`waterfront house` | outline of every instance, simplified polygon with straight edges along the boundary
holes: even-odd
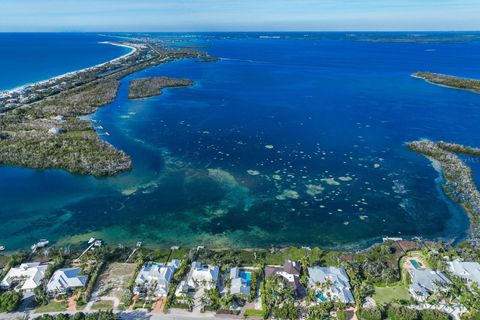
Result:
[[[272,278],[278,276],[282,278],[289,287],[291,287],[297,299],[303,299],[306,295],[306,290],[304,286],[300,283],[299,279],[301,272],[301,268],[299,262],[289,260],[285,260],[284,265],[282,266],[269,265],[265,266],[265,274],[267,278]]]
[[[408,271],[411,277],[411,283],[409,287],[409,291],[413,298],[418,301],[423,302],[431,295],[439,292],[449,290],[446,286],[449,282],[446,276],[441,272],[436,271],[429,269],[417,269],[413,268]]]
[[[177,287],[175,294],[177,296],[184,296],[200,288],[207,289],[214,289],[217,285],[219,274],[219,267],[200,263],[201,262],[193,262],[190,270],[185,280],[182,280]]]
[[[219,270],[219,266],[212,266],[200,263],[201,262],[193,262],[192,266],[187,283],[190,287],[203,287],[209,289],[215,288],[218,280]]]
[[[251,286],[251,272],[244,271],[237,267],[230,269],[230,293],[233,295],[249,295]]]
[[[480,264],[476,262],[464,262],[459,260],[455,260],[448,263],[448,270],[453,274],[465,280],[470,284],[475,283],[480,287]]]
[[[47,293],[52,294],[64,294],[72,291],[78,288],[84,288],[86,285],[88,280],[88,276],[81,274],[82,270],[79,268],[61,268],[63,269],[56,270],[52,276],[47,284],[46,289]]]
[[[180,260],[173,260],[167,264],[153,262],[149,262],[144,265],[141,269],[135,280],[135,284],[134,293],[140,295],[146,292],[149,292],[155,296],[159,297],[166,296],[168,294],[171,281],[175,272],[178,268],[180,264]]]
[[[6,290],[13,288],[16,292],[33,292],[34,289],[41,284],[41,281],[44,277],[48,264],[43,264],[37,262],[33,263],[23,263],[16,267],[12,267],[8,272],[3,279],[0,284],[0,288]]]
[[[315,293],[318,301],[322,302],[331,301],[347,303],[355,303],[354,298],[351,291],[351,287],[347,273],[343,268],[329,267],[312,267],[308,268],[309,280],[309,286]]]

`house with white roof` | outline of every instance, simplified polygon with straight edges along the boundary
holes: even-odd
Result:
[[[18,292],[33,292],[34,289],[41,284],[42,279],[44,278],[45,272],[48,267],[48,264],[42,264],[37,262],[35,263],[24,263],[16,267],[12,267],[1,282],[0,287],[2,289],[7,290],[13,287],[14,290]]]
[[[199,287],[203,287],[209,289],[215,288],[218,280],[219,272],[219,266],[212,266],[200,263],[201,262],[193,262],[192,267],[189,274],[187,284],[191,287],[195,288]]]
[[[480,264],[476,262],[464,262],[459,260],[455,260],[448,263],[448,271],[457,276],[465,280],[470,284],[475,283],[480,287]]]
[[[413,298],[418,301],[423,302],[431,295],[439,292],[448,290],[449,289],[445,286],[450,282],[446,276],[441,272],[429,269],[417,269],[413,268],[408,271],[411,277],[411,283],[409,287],[409,291]]]
[[[239,270],[241,269],[237,267],[230,269],[230,293],[233,295],[249,295],[250,293],[251,286],[250,282],[251,272],[246,272]]]
[[[170,284],[174,274],[180,265],[180,260],[173,260],[167,264],[153,262],[149,262],[141,268],[139,273],[136,278],[135,283],[134,294],[141,294],[145,292],[149,292],[158,297],[167,296],[169,291]]]
[[[81,274],[82,270],[79,268],[61,268],[63,269],[56,270],[52,276],[47,284],[46,289],[47,293],[54,294],[63,294],[76,289],[81,288],[86,286],[88,280],[88,276]]]
[[[191,269],[185,280],[182,280],[177,287],[175,295],[179,297],[187,295],[192,291],[194,291],[200,288],[209,289],[214,289],[217,285],[219,273],[219,267],[200,263],[201,262],[193,262]]]
[[[355,301],[351,291],[351,287],[347,273],[344,268],[328,267],[312,267],[308,268],[309,280],[309,285],[316,293],[317,300],[321,302],[331,301],[347,303],[354,303]]]

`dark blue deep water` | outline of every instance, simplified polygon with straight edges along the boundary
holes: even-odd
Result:
[[[92,66],[110,60],[128,52],[128,48],[119,47],[98,43],[106,41],[115,40],[114,38],[85,33],[74,34],[56,33],[40,33],[36,34],[26,33],[0,33],[0,90],[12,89],[19,86],[47,79],[51,77]]]
[[[202,63],[192,60],[178,61],[139,72],[123,80],[116,101],[92,115],[110,135],[105,139],[132,155],[134,166],[132,172],[105,179],[74,176],[59,170],[39,171],[6,167],[0,168],[0,243],[12,248],[25,247],[43,236],[61,244],[80,242],[92,236],[99,236],[111,243],[134,243],[139,240],[152,245],[195,245],[252,247],[291,244],[334,246],[366,245],[384,236],[417,236],[454,239],[464,237],[469,222],[461,208],[447,200],[439,188],[441,177],[428,160],[406,149],[405,141],[423,138],[480,146],[480,96],[470,92],[438,87],[410,77],[417,70],[480,78],[480,41],[455,40],[456,34],[435,35],[437,41],[364,41],[377,35],[364,35],[361,41],[353,35],[335,34],[282,34],[274,38],[260,38],[258,34],[158,34],[170,45],[196,45],[222,60],[214,63]],[[162,96],[130,102],[127,97],[128,80],[146,76],[188,77],[195,81],[194,87],[165,90]],[[62,42],[67,46],[83,46],[65,34]],[[23,83],[32,81],[31,70],[25,70]],[[0,63],[1,82],[6,66]],[[53,73],[39,68],[38,74]],[[475,173],[477,164],[471,161]],[[96,45],[103,50],[109,46]]]

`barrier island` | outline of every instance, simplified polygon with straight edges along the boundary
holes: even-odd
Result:
[[[108,44],[130,47],[133,51],[121,57],[99,65],[57,77],[13,90],[0,93],[0,164],[40,169],[54,168],[63,169],[75,174],[84,174],[96,176],[111,176],[131,169],[132,163],[131,158],[124,152],[117,149],[99,137],[91,122],[81,117],[94,113],[100,107],[112,102],[116,96],[120,81],[124,77],[143,69],[179,59],[192,58],[209,61],[209,57],[205,52],[187,48],[166,48],[151,39],[131,39],[127,41]],[[152,86],[141,86],[148,93]],[[170,83],[163,80],[164,85]]]
[[[422,79],[432,84],[453,88],[472,91],[476,93],[480,93],[480,80],[463,78],[441,74],[435,73],[423,72],[413,73],[412,77]]]
[[[457,155],[463,155],[467,156],[480,157],[480,149],[452,143],[442,142],[444,141],[434,142],[425,140],[409,142],[407,145],[410,150],[417,152],[438,163],[441,167],[445,178],[445,182],[442,188],[446,195],[455,202],[460,203],[466,210],[470,218],[473,228],[477,229],[480,222],[480,194],[473,180],[471,168]]]

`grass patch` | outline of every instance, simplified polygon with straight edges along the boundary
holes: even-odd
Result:
[[[109,301],[102,300],[94,302],[91,308],[94,310],[109,310],[113,309],[114,304],[113,301]]]
[[[267,252],[265,259],[265,263],[269,265],[283,265],[286,259],[294,260],[297,261],[303,258],[306,254],[306,250],[301,248],[296,248],[292,247],[290,248],[282,249],[281,251],[273,253],[269,252]]]
[[[398,285],[390,287],[375,287],[375,293],[373,299],[379,304],[385,304],[393,302],[395,300],[410,300],[410,295],[407,289],[402,285]]]
[[[247,309],[244,314],[246,317],[251,316],[253,316],[263,318],[264,314],[263,310],[249,309]]]
[[[180,248],[177,250],[173,250],[171,256],[170,255],[170,260],[177,259],[182,260],[187,258],[189,253],[190,249],[186,248]]]
[[[62,301],[51,301],[46,305],[38,307],[35,312],[38,313],[61,312],[62,312],[66,310],[66,302]]]

